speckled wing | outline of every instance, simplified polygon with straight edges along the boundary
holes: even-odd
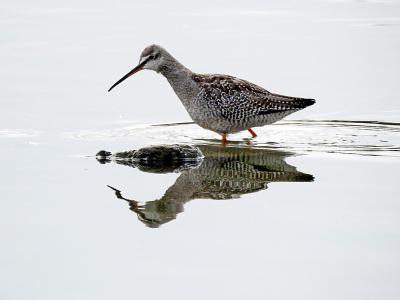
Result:
[[[251,117],[288,111],[297,111],[315,103],[315,100],[311,99],[299,98],[280,95],[271,93],[264,89],[258,86],[248,82],[231,76],[223,75],[204,75],[201,77],[194,78],[202,88],[202,95],[203,99],[208,105],[209,109],[213,111],[214,115],[232,120],[242,120]]]

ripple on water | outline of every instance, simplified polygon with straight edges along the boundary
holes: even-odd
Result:
[[[400,157],[400,124],[371,121],[348,121],[326,120],[284,120],[274,124],[254,129],[258,136],[252,139],[247,131],[227,136],[229,144],[237,146],[250,144],[255,148],[265,148],[290,151],[301,154],[311,152],[352,154],[370,156],[377,156]],[[221,137],[217,134],[201,128],[193,123],[172,123],[170,124],[161,124],[143,125],[116,129],[83,131],[68,133],[64,135],[70,138],[92,140],[124,140],[128,139],[143,140],[172,143],[209,144],[221,143]]]
[[[0,138],[15,138],[28,137],[39,136],[40,134],[40,132],[32,130],[0,130]]]

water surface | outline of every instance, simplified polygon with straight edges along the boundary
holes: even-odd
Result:
[[[226,299],[400,299],[400,237],[399,138],[400,60],[400,1],[228,1],[204,1],[200,3],[177,1],[93,1],[60,3],[39,0],[34,2],[13,1],[0,3],[1,59],[0,120],[0,193],[2,208],[0,215],[0,299]],[[221,147],[220,137],[193,124],[165,79],[153,72],[139,72],[109,94],[106,89],[137,64],[141,50],[153,43],[161,44],[191,70],[201,73],[222,73],[246,79],[276,93],[317,99],[316,104],[274,125],[254,129],[259,136],[253,139],[247,132],[231,135],[227,147]],[[199,147],[206,156],[196,163],[165,167],[122,163],[116,160],[101,165],[94,156],[101,149],[117,152],[168,143],[188,144]]]

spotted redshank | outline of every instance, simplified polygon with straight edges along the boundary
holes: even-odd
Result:
[[[254,138],[258,135],[250,128],[262,126],[273,123],[297,111],[314,104],[316,100],[274,94],[256,85],[241,79],[226,75],[193,73],[179,62],[160,45],[151,45],[142,52],[138,65],[113,85],[108,91],[110,91],[117,85],[135,73],[143,69],[153,70],[163,75],[168,81],[188,112],[193,121],[203,128],[213,131],[221,135],[225,144],[227,134],[248,130]]]

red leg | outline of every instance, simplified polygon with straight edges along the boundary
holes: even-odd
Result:
[[[257,135],[251,128],[247,130],[252,134],[253,138],[254,137],[258,136]]]
[[[222,144],[225,145],[226,145],[227,141],[226,135],[225,133],[222,137]]]

